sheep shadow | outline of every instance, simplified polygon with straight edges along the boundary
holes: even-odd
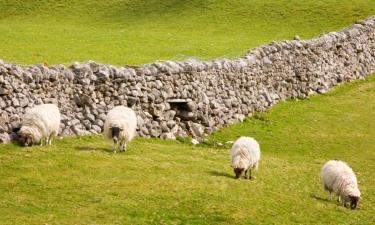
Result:
[[[330,200],[327,196],[327,198],[323,198],[314,194],[310,194],[310,197],[316,200],[332,204],[340,205],[340,203],[336,200],[336,196],[335,196],[331,199]]]
[[[310,194],[310,197],[316,200],[321,201],[328,202],[332,202],[327,198],[323,198],[314,194]]]
[[[114,151],[110,148],[98,147],[82,146],[78,146],[74,148],[79,151],[103,151],[111,153]]]
[[[209,171],[208,173],[212,176],[221,177],[225,177],[235,179],[235,176],[233,175],[228,174],[228,173],[216,171]]]
[[[332,199],[330,199],[327,197],[328,198],[323,198],[319,196],[312,194],[310,194],[310,197],[316,200],[331,204],[339,206],[343,206],[342,205],[341,203],[337,201],[337,197],[335,196],[332,197]],[[358,208],[357,209],[358,211]]]

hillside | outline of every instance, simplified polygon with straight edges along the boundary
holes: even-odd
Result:
[[[193,146],[189,138],[180,138],[174,141],[138,137],[128,145],[126,154],[113,154],[111,145],[101,135],[55,139],[52,146],[21,147],[16,144],[0,145],[0,225],[28,225],[146,224],[308,224],[373,225],[375,220],[375,73],[365,79],[336,87],[327,93],[304,100],[291,100],[279,102],[266,113],[258,113],[239,124],[227,127],[207,137],[207,142]],[[104,1],[24,0],[0,0],[0,59],[21,64],[38,63],[52,64],[91,60],[119,65],[138,64],[167,59],[181,60],[187,57],[212,58],[233,57],[244,54],[247,49],[273,40],[290,39],[297,34],[305,39],[342,28],[358,20],[375,14],[375,0],[267,0],[189,0],[110,0]],[[334,200],[328,200],[328,194],[322,190],[319,175],[322,165],[329,159],[342,159],[352,166],[357,175],[362,197],[356,210],[345,209]],[[229,159],[230,143],[241,136],[251,136],[260,142],[262,154],[259,170],[254,173],[256,180],[236,180]]]
[[[101,137],[68,138],[56,141],[52,147],[23,148],[13,145],[0,145],[0,224],[164,224],[354,224],[374,224],[375,192],[375,138],[375,75],[366,80],[339,87],[325,95],[317,96],[305,101],[289,101],[277,105],[267,113],[258,115],[241,124],[229,127],[211,136],[209,144],[197,147],[186,142],[139,138],[130,144],[127,154],[113,154],[109,143]],[[357,173],[362,196],[357,210],[344,209],[335,200],[327,201],[328,194],[322,190],[319,178],[320,168],[326,160],[335,158],[347,161]],[[258,171],[254,173],[256,180],[236,180],[229,161],[229,144],[224,144],[242,135],[253,136],[260,142],[262,150],[262,160]],[[216,143],[223,143],[222,148]]]
[[[97,1],[91,0],[83,1],[73,0],[69,1],[55,0],[1,0],[0,5],[0,58],[11,62],[24,63],[70,63],[74,61],[84,61],[90,59],[118,65],[131,64],[140,64],[160,60],[175,59],[180,60],[187,57],[212,58],[232,57],[242,55],[250,48],[275,40],[290,39],[297,34],[304,38],[310,38],[324,32],[337,30],[375,13],[375,0],[324,0],[311,0],[307,1],[291,0],[254,0],[250,1],[232,0],[198,0],[184,1],[169,0],[165,1],[151,0],[119,0]]]

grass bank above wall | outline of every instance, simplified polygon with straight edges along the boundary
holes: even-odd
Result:
[[[234,57],[242,55],[250,48],[275,40],[290,39],[297,34],[304,38],[311,38],[323,32],[335,31],[367,17],[375,14],[375,0],[309,0],[305,1],[295,0],[254,0],[250,1],[234,0],[146,0],[88,0],[84,1],[72,0],[68,1],[54,0],[1,0],[0,5],[0,58],[12,62],[25,64],[44,63],[52,64],[91,60],[119,65],[130,64],[139,64],[161,60],[181,60],[187,57],[212,58]]]
[[[229,146],[217,147],[213,144],[197,146],[177,141],[137,138],[130,144],[127,154],[113,154],[110,150],[112,146],[101,137],[85,137],[56,140],[53,146],[24,148],[13,145],[0,145],[0,224],[198,224],[373,224],[375,203],[375,74],[364,81],[358,81],[336,88],[329,93],[301,101],[289,101],[278,104],[267,113],[259,114],[243,123],[226,128],[209,137],[211,143],[226,143],[243,135],[255,137],[261,143],[262,159],[256,180],[235,180],[229,162]],[[322,191],[319,179],[320,168],[326,160],[335,158],[347,161],[357,173],[362,199],[356,211],[339,207],[335,200],[327,201],[327,194]]]

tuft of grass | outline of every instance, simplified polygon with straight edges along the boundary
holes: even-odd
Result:
[[[130,145],[126,154],[113,154],[109,143],[100,136],[89,136],[56,140],[53,146],[22,148],[15,145],[0,145],[0,224],[271,224],[373,224],[375,217],[373,210],[375,206],[375,106],[375,74],[365,80],[338,87],[334,91],[302,101],[287,101],[276,105],[268,112],[221,130],[209,137],[209,141],[223,142],[233,141],[242,136],[253,136],[260,142],[262,153],[260,168],[255,172],[256,180],[236,180],[230,167],[229,146],[219,148],[208,145],[193,146],[186,141],[164,141],[156,139],[136,138]],[[320,170],[325,161],[334,158],[345,160],[356,170],[362,195],[358,210],[352,210],[341,207],[335,200],[327,200],[328,195],[322,189],[319,178]]]
[[[247,49],[276,40],[290,39],[295,35],[299,35],[303,38],[310,38],[324,32],[335,31],[367,17],[375,14],[375,1],[371,0],[266,0],[253,0],[249,1],[237,0],[128,0],[87,0],[83,1],[73,0],[68,1],[56,0],[1,0],[0,5],[0,58],[11,62],[22,63],[45,63],[52,64],[91,60],[119,65],[148,63],[157,60],[181,60],[187,57],[195,57],[204,59],[230,57],[236,57],[245,53]]]

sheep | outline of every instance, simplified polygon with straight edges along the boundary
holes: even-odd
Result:
[[[357,183],[357,179],[352,169],[344,162],[337,160],[331,160],[326,162],[322,168],[321,173],[321,179],[323,186],[324,190],[328,191],[331,199],[332,192],[336,193],[339,203],[341,200],[345,208],[350,201],[350,208],[354,210],[357,206],[361,194],[358,188]]]
[[[234,171],[235,175],[237,179],[241,177],[244,170],[245,172],[245,179],[252,179],[251,172],[253,168],[258,169],[260,158],[261,152],[260,154],[260,149],[259,145],[256,140],[250,137],[240,137],[233,145],[231,149],[231,165]]]
[[[126,151],[126,145],[133,139],[136,134],[137,122],[137,118],[135,112],[131,109],[127,107],[123,106],[117,106],[108,112],[104,125],[104,136],[108,138],[109,140],[113,140],[113,150],[115,154],[117,144],[119,151]]]
[[[22,121],[20,130],[18,132],[19,141],[25,146],[28,146],[39,143],[43,146],[43,142],[51,146],[53,136],[57,136],[59,132],[60,122],[60,118],[61,118],[59,110],[57,106],[53,104],[41,104],[43,105],[38,105],[31,109],[26,112],[24,116]]]

